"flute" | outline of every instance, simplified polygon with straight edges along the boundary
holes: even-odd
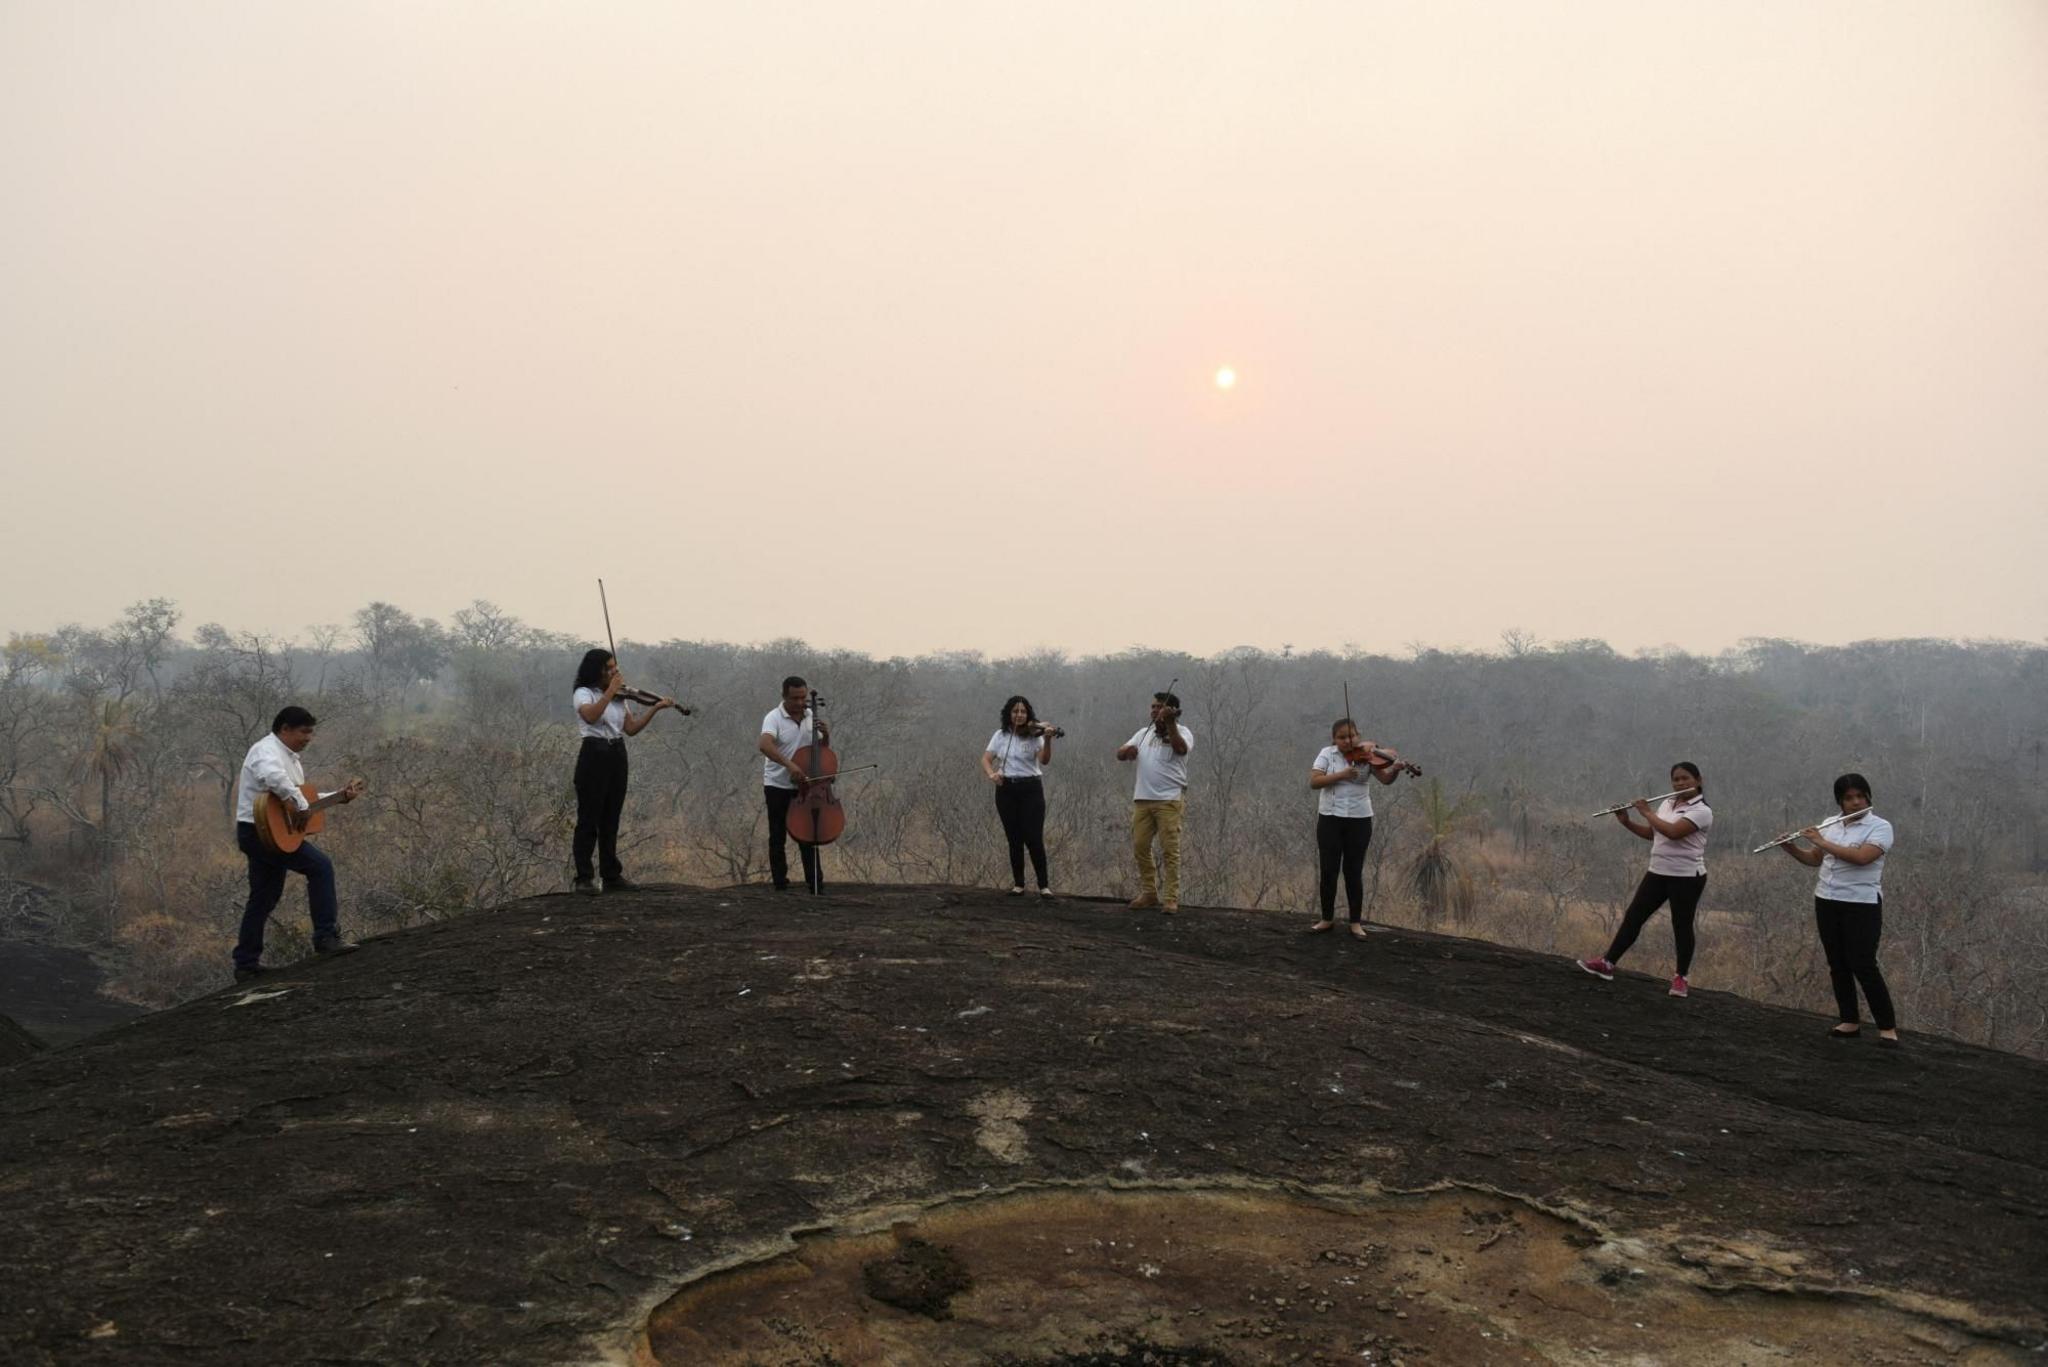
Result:
[[[1753,849],[1751,853],[1759,853],[1768,849],[1784,845],[1796,839],[1800,838],[1805,828],[1801,828],[1767,842]],[[1868,813],[1873,809],[1866,808],[1854,813],[1841,813],[1817,823],[1815,829],[1822,830],[1840,823]]]
[[[1595,812],[1590,816],[1597,817],[1611,814],[1632,808],[1636,800],[1630,800]],[[1666,799],[1678,796],[1692,790],[1675,790],[1671,792],[1642,800],[1653,803],[1660,802]]]

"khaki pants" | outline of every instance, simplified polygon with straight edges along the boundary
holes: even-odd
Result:
[[[1177,904],[1180,896],[1180,850],[1185,799],[1170,800],[1138,800],[1134,802],[1133,847],[1143,893],[1155,896],[1161,896],[1154,864],[1153,845],[1156,835],[1163,849],[1165,873],[1163,901]]]

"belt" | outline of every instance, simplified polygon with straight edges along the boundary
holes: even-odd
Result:
[[[584,744],[598,744],[608,746],[621,746],[625,743],[623,737],[602,737],[585,735],[582,739]]]

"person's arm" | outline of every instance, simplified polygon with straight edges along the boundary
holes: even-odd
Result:
[[[1803,848],[1795,842],[1788,842],[1779,847],[1798,862],[1810,867],[1819,867],[1823,859],[1823,852],[1815,848]]]
[[[801,777],[798,770],[781,754],[776,736],[769,732],[762,732],[756,747],[764,757],[788,771],[793,778]]]
[[[576,711],[583,721],[592,724],[598,723],[623,684],[622,676],[615,671],[609,676],[606,686],[597,698],[590,702],[578,705]]]
[[[1399,776],[1401,772],[1399,765],[1390,763],[1382,767],[1370,769],[1371,774],[1383,785],[1392,785]]]
[[[1185,757],[1190,751],[1191,747],[1190,737],[1175,723],[1169,742],[1174,752],[1177,756]]]
[[[985,777],[993,783],[1000,785],[1002,777],[995,764],[995,752],[986,749],[981,756],[981,766]]]
[[[1309,778],[1309,787],[1315,791],[1341,783],[1356,781],[1358,774],[1356,767],[1348,766],[1340,770],[1328,771],[1324,770],[1317,764],[1312,766]]]
[[[1842,862],[1858,866],[1865,866],[1883,857],[1886,851],[1884,847],[1869,843],[1852,846],[1838,845],[1828,840],[1820,834],[1817,828],[1808,828],[1800,834],[1816,847],[1814,863],[1818,864],[1821,855],[1832,855]]]
[[[1142,730],[1128,742],[1116,751],[1116,759],[1120,762],[1127,762],[1136,758],[1139,752],[1137,743],[1143,734]]]
[[[1638,799],[1634,804],[1635,809],[1655,832],[1662,834],[1668,839],[1681,839],[1693,833],[1697,828],[1694,822],[1687,818],[1666,819],[1659,816],[1648,804],[1646,800]],[[1649,838],[1649,832],[1642,832],[1644,838]]]
[[[674,700],[664,698],[644,712],[635,712],[628,708],[622,725],[623,733],[628,736],[635,735],[647,725],[660,710],[675,706]]]
[[[274,747],[264,746],[257,752],[252,768],[259,787],[278,798],[289,802],[299,812],[308,810],[309,803],[275,751]]]
[[[1638,824],[1625,808],[1614,813],[1617,821],[1633,834],[1646,841],[1653,838],[1653,831],[1647,826]]]
[[[1042,735],[1038,759],[1041,765],[1051,763],[1053,755],[1053,738],[1051,732],[1047,731]]]

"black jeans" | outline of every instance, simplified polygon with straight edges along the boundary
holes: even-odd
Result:
[[[237,823],[236,842],[248,860],[249,895],[232,960],[237,968],[257,968],[263,951],[265,925],[281,898],[290,871],[305,876],[315,944],[339,937],[336,878],[330,858],[307,840],[292,854],[274,854],[261,845],[253,823]]]
[[[787,813],[797,794],[795,789],[763,785],[768,815],[768,845],[772,883],[778,890],[789,886],[787,854]],[[818,854],[816,846],[799,840],[798,844],[806,887],[823,888],[818,866]]]
[[[1333,920],[1336,890],[1341,867],[1350,919],[1354,923],[1361,922],[1363,898],[1363,868],[1372,833],[1373,819],[1369,817],[1346,817],[1319,813],[1317,824],[1317,840],[1319,856],[1321,920]]]
[[[1816,926],[1828,964],[1841,1023],[1860,1024],[1857,988],[1859,984],[1879,1030],[1896,1029],[1894,1006],[1876,959],[1882,928],[1881,898],[1877,903],[1854,903],[1815,897]]]
[[[1037,884],[1042,889],[1049,886],[1048,863],[1043,834],[1046,806],[1042,781],[1036,777],[1008,777],[995,788],[995,806],[1006,837],[1014,887],[1024,884],[1024,854],[1028,850]]]
[[[1615,964],[1635,942],[1642,928],[1666,901],[1670,903],[1677,972],[1679,976],[1688,976],[1695,948],[1694,916],[1706,884],[1706,875],[1679,876],[1646,871],[1604,958]]]
[[[617,837],[628,784],[628,763],[624,741],[608,741],[593,737],[584,737],[577,759],[574,780],[578,811],[573,847],[576,880],[585,882],[593,878],[592,849],[598,852],[598,870],[607,881],[624,874],[617,853]]]

